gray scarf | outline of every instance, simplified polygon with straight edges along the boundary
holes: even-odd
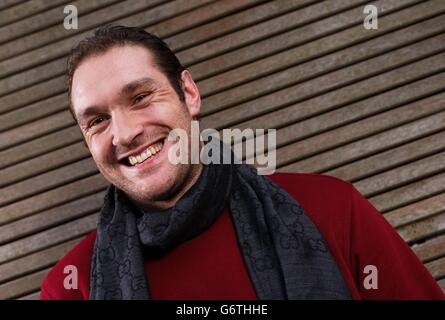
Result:
[[[135,207],[122,191],[112,186],[108,188],[101,212],[93,254],[90,284],[90,299],[150,299],[149,285],[150,277],[144,268],[144,260],[155,255],[163,254],[176,245],[197,236],[209,227],[227,207],[231,215],[243,258],[258,298],[263,299],[350,299],[351,295],[341,273],[322,236],[298,202],[281,188],[257,173],[256,168],[246,165],[224,164],[210,164],[204,166],[202,173],[198,180],[172,208],[156,212],[143,213]]]

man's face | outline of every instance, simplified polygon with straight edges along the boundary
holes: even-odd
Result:
[[[168,158],[168,151],[174,142],[166,140],[170,131],[176,128],[185,129],[190,134],[191,120],[199,114],[200,106],[200,98],[198,90],[189,73],[185,70],[182,75],[185,102],[181,101],[166,77],[156,65],[151,53],[144,47],[128,45],[114,47],[102,54],[88,58],[82,62],[76,70],[73,77],[71,98],[74,111],[88,146],[98,168],[107,180],[122,190],[137,203],[149,207],[155,202],[169,199],[188,182],[196,171],[196,166],[171,164]]]

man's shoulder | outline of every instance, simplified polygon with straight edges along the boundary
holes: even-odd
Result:
[[[85,236],[71,249],[59,260],[55,267],[60,267],[59,264],[65,264],[70,263],[72,264],[85,262],[86,260],[91,261],[92,253],[97,233],[96,229]]]
[[[64,255],[48,273],[43,281],[41,289],[42,291],[41,298],[50,299],[81,299],[88,295],[89,289],[89,278],[91,267],[92,254],[96,237],[96,230],[94,230],[81,239],[77,244]],[[75,271],[78,282],[78,290],[67,290],[64,287],[64,279]]]
[[[334,231],[349,225],[352,211],[352,197],[354,186],[350,183],[339,178],[323,174],[303,173],[288,173],[278,172],[268,176],[272,181],[283,189],[299,203],[317,226],[322,229],[327,228]]]
[[[275,172],[274,174],[267,176],[274,182],[289,192],[289,190],[293,193],[307,193],[307,191],[318,194],[334,193],[338,196],[344,196],[349,198],[351,195],[351,189],[354,187],[351,183],[336,177],[324,174],[306,173]]]

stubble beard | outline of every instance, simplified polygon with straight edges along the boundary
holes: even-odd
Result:
[[[161,188],[155,187],[147,189],[145,186],[140,186],[136,183],[131,181],[123,181],[124,179],[117,178],[115,183],[113,183],[116,187],[124,192],[132,202],[133,202],[139,207],[145,210],[160,209],[164,209],[173,206],[180,197],[186,192],[185,188],[190,188],[189,184],[196,182],[198,173],[200,173],[199,165],[185,164],[177,164],[179,165],[174,165],[176,170],[172,170],[164,179]]]

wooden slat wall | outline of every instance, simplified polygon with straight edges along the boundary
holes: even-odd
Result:
[[[48,270],[87,233],[94,229],[106,184],[82,143],[81,135],[67,109],[64,70],[68,49],[98,26],[107,23],[141,26],[165,39],[198,82],[203,99],[202,126],[216,128],[277,128],[277,170],[328,174],[352,182],[383,214],[415,252],[445,291],[445,2],[441,0],[320,1],[314,0],[230,0],[126,1],[112,0],[42,1],[5,0],[0,5],[0,299],[37,299],[41,282]],[[63,25],[63,8],[67,3],[76,5],[80,14],[78,30],[64,30]],[[379,29],[366,31],[363,26],[363,9],[366,4],[375,4],[379,11]]]

